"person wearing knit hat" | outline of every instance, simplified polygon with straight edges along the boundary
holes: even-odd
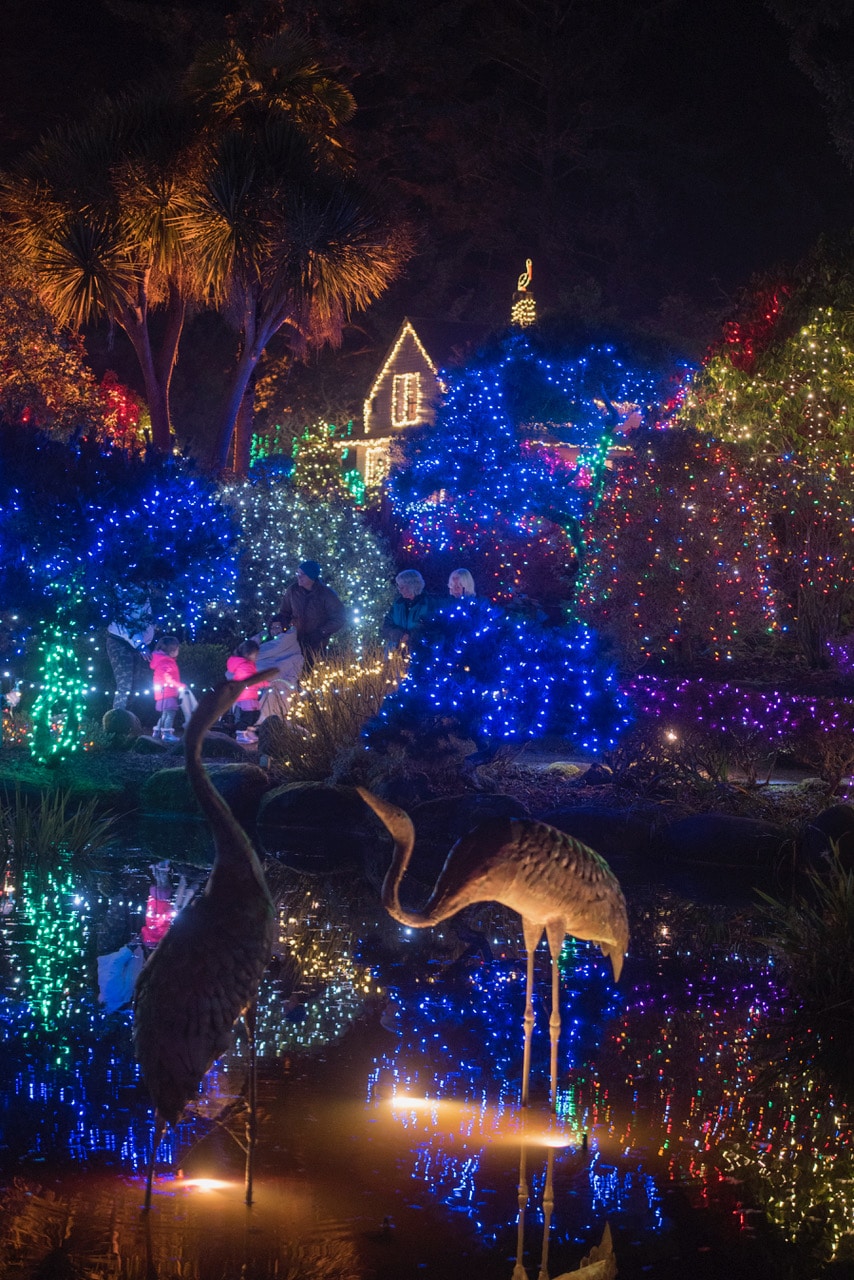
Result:
[[[315,660],[326,653],[332,635],[347,624],[346,612],[340,599],[332,589],[320,581],[321,569],[317,562],[305,559],[299,565],[295,579],[286,589],[278,612],[284,628],[293,625],[304,659],[304,673],[310,670]]]
[[[307,560],[300,563],[299,568],[299,573],[315,582],[319,580],[321,576],[321,572],[319,564],[312,560]]]

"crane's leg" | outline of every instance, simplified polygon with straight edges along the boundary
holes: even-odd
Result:
[[[548,1256],[549,1252],[551,1223],[554,1207],[554,1187],[553,1182],[555,1155],[555,1148],[551,1145],[548,1150],[546,1174],[543,1195],[543,1239],[541,1259],[538,1280],[549,1280],[548,1269]]]
[[[532,1032],[534,1023],[533,992],[534,954],[542,936],[543,927],[523,917],[522,924],[527,957],[526,992],[526,1000],[524,1018],[524,1045],[521,1092],[521,1106],[528,1106]]]
[[[552,974],[552,1005],[549,1025],[550,1029],[550,1095],[551,1109],[557,1112],[557,1076],[558,1044],[561,1026],[559,985],[560,981],[559,960],[565,935],[563,922],[552,922],[546,923],[546,932],[551,956]]]
[[[525,1130],[525,1117],[523,1112],[522,1119],[522,1125],[518,1184],[517,1191],[518,1217],[517,1222],[517,1251],[512,1280],[528,1280],[523,1264],[525,1225],[525,1216],[529,1194],[529,1190],[527,1178],[527,1146]]]
[[[257,1136],[257,1072],[256,1041],[255,1037],[257,1006],[254,1002],[244,1015],[244,1022],[247,1032],[249,1055],[248,1101],[249,1106],[246,1130],[245,1202],[250,1208],[253,1202],[254,1180],[254,1155]]]
[[[156,1154],[163,1136],[165,1125],[165,1119],[155,1109],[155,1120],[151,1151],[147,1169],[146,1191],[143,1209],[146,1211],[150,1210],[151,1204],[153,1177]]]

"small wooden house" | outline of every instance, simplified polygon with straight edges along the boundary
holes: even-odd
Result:
[[[487,337],[489,332],[486,328],[457,322],[405,318],[371,386],[364,404],[362,435],[349,443],[355,450],[357,467],[368,486],[377,485],[388,472],[390,446],[405,428],[424,423],[433,424],[439,399],[445,389],[440,378],[440,370],[464,363]]]

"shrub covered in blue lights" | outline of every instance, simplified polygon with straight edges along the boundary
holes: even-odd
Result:
[[[589,346],[578,355],[552,357],[538,350],[529,335],[514,333],[466,368],[444,375],[449,386],[435,423],[406,431],[388,482],[394,512],[407,530],[403,548],[408,558],[453,552],[483,577],[478,590],[507,603],[521,591],[532,595],[526,580],[533,561],[558,555],[557,577],[567,557],[567,547],[555,547],[554,529],[562,531],[576,555],[581,551],[585,521],[598,502],[609,449],[619,428],[651,415],[656,397],[655,379],[649,373],[631,369],[610,345]],[[527,546],[527,554],[518,554],[519,541]],[[484,541],[492,538],[491,555]]]
[[[548,733],[564,735],[582,750],[597,754],[612,747],[629,719],[614,676],[595,661],[593,636],[586,628],[549,628],[536,621],[509,614],[479,597],[465,597],[445,604],[425,624],[413,646],[408,674],[397,690],[386,698],[378,714],[364,729],[368,746],[379,751],[395,745],[414,757],[425,757],[450,737],[472,740],[482,752],[504,743],[517,743]]]
[[[239,528],[230,510],[220,502],[215,486],[184,461],[157,455],[143,459],[85,438],[65,444],[24,427],[0,424],[0,596],[45,622],[61,616],[69,626],[85,629],[116,617],[119,596],[130,584],[142,584],[157,597],[157,614],[163,625],[194,631],[209,609],[232,599],[236,575],[235,546]]]

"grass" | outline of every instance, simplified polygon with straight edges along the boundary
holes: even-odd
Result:
[[[267,732],[268,753],[275,768],[283,771],[296,780],[324,780],[332,774],[336,756],[357,744],[364,723],[377,713],[386,695],[396,689],[405,674],[406,659],[397,651],[389,655],[378,644],[359,657],[353,656],[318,662],[305,680],[287,721],[269,720]]]
[[[791,1011],[787,1020],[804,1059],[812,1061],[847,1100],[854,1101],[854,1070],[850,1047],[854,1033],[854,871],[845,867],[835,852],[826,867],[809,869],[807,887],[786,903],[761,892],[767,931],[761,940],[770,948],[791,997]]]
[[[54,866],[61,857],[77,858],[86,853],[92,853],[105,845],[111,836],[115,818],[99,814],[96,800],[75,803],[67,791],[46,792],[35,805],[17,790],[9,803],[0,807],[0,847],[18,874],[26,868],[41,870]]]

